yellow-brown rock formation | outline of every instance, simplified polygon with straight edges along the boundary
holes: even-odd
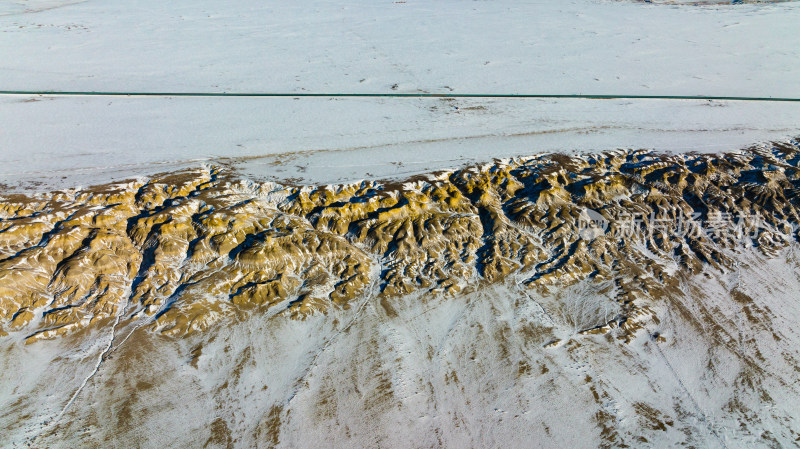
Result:
[[[549,155],[500,162],[402,183],[369,181],[343,186],[295,187],[250,182],[216,168],[180,172],[145,180],[45,195],[0,197],[0,335],[23,336],[29,342],[116,320],[136,320],[170,336],[199,331],[243,313],[283,313],[289,318],[300,318],[335,307],[348,308],[361,298],[380,293],[385,300],[419,290],[448,294],[480,282],[517,282],[539,290],[589,279],[614,282],[624,313],[611,324],[634,327],[632,319],[647,308],[637,306],[637,299],[668,294],[684,271],[695,273],[707,268],[725,270],[732,266],[723,249],[754,245],[768,253],[797,239],[800,150],[796,141],[727,155],[660,155],[644,151],[616,151],[584,157]],[[588,235],[584,230],[587,209],[603,217],[607,225]],[[719,229],[720,222],[733,223],[738,227]]]

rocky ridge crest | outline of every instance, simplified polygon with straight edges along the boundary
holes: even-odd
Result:
[[[201,331],[245,313],[270,313],[297,319],[334,308],[350,308],[362,298],[378,295],[390,304],[392,297],[422,291],[451,295],[486,283],[513,282],[537,291],[566,287],[587,279],[612,290],[620,312],[611,320],[581,331],[602,332],[615,328],[622,339],[639,329],[640,318],[648,315],[647,301],[669,294],[683,276],[707,269],[734,270],[736,261],[729,256],[739,248],[756,247],[768,255],[798,240],[800,169],[800,142],[796,140],[723,155],[689,154],[663,155],[648,151],[619,150],[579,157],[556,154],[519,158],[409,179],[405,183],[368,181],[338,186],[298,187],[248,181],[215,166],[116,184],[38,195],[0,197],[0,336],[16,335],[30,343],[94,326],[136,322],[173,337]]]

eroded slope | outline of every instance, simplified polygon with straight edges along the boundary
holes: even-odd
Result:
[[[635,331],[636,317],[647,309],[637,305],[637,298],[656,298],[670,292],[680,276],[699,272],[704,265],[730,270],[735,263],[722,249],[756,247],[767,255],[797,240],[800,149],[796,141],[727,155],[660,155],[645,151],[618,151],[583,157],[550,155],[504,161],[397,183],[368,182],[341,186],[297,187],[252,183],[213,167],[125,183],[31,197],[5,197],[0,204],[0,332],[36,341],[95,325],[134,321],[173,336],[199,331],[252,310],[299,318],[335,307],[348,307],[353,299],[374,289],[390,304],[392,297],[419,291],[451,293],[512,278],[538,292],[588,279],[607,283],[620,310],[606,323],[582,323],[593,327],[616,326]],[[593,217],[598,227],[586,228]]]

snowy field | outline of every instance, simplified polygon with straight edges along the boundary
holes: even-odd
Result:
[[[591,0],[551,1],[311,1],[287,3],[272,1],[95,1],[0,1],[0,90],[120,91],[454,93],[551,93],[681,95],[796,96],[800,93],[800,2],[703,6]],[[403,175],[505,156],[550,151],[587,151],[623,147],[645,147],[668,151],[723,151],[800,134],[800,104],[683,101],[503,100],[264,98],[110,98],[1,96],[0,109],[0,185],[40,189],[92,184],[221,159],[257,177],[318,183]]]
[[[340,1],[312,0],[303,2],[187,0],[166,2],[153,0],[49,1],[2,2],[3,89],[339,92],[387,92],[396,84],[398,92],[571,93],[688,94],[758,96],[797,96],[800,79],[797,75],[800,41],[796,28],[800,7],[796,2],[757,5],[673,6],[600,0],[476,1],[453,0],[437,1]]]
[[[474,276],[475,284],[452,296],[416,292],[386,301],[376,278],[356,302],[299,320],[262,312],[182,338],[167,337],[128,318],[124,308],[78,333],[23,346],[21,330],[0,339],[0,447],[354,447],[783,447],[800,442],[798,425],[800,338],[800,251],[795,244],[769,254],[768,235],[758,241],[761,252],[749,247],[703,253],[696,265],[678,265],[692,253],[671,252],[652,279],[636,262],[660,258],[644,244],[640,260],[605,259],[619,274],[609,278],[575,255],[585,242],[564,237],[561,220],[570,210],[547,202],[564,192],[556,175],[536,194],[537,208],[526,209],[559,226],[546,228],[557,242],[551,257],[544,252],[530,279],[576,273],[589,279],[544,292],[523,288],[521,273],[491,285]],[[0,0],[0,90],[203,92],[675,95],[800,97],[800,1],[723,3],[715,0],[373,0],[280,2],[276,0]],[[256,179],[325,184],[363,179],[407,179],[410,175],[512,156],[548,152],[591,152],[636,146],[666,152],[723,152],[800,135],[800,103],[783,102],[460,98],[247,98],[0,95],[0,194],[91,185],[204,164],[220,164]],[[103,213],[53,211],[53,228],[41,228],[46,211],[8,208],[33,220],[4,220],[4,242],[42,242],[13,252],[0,269],[39,277],[54,301],[70,286],[51,279],[91,279],[91,291],[114,276],[98,270],[96,280],[69,267],[87,255],[104,252],[92,263],[101,267],[123,257],[134,285],[152,277],[169,310],[190,284],[196,234],[173,239],[163,229],[191,229],[202,208],[221,209],[239,251],[278,235],[277,219],[258,235],[244,228],[276,207],[246,182],[241,183],[249,198],[228,192],[200,204],[207,178],[170,200],[135,194],[147,208],[114,222],[127,205],[109,202]],[[745,208],[795,201],[796,172],[767,158],[740,178]],[[671,269],[685,273],[663,296],[635,298],[643,315],[631,318],[631,336],[594,329],[620,310],[606,287],[670,281]],[[519,232],[522,225],[489,217],[485,194],[475,212],[475,251],[462,250],[461,261],[475,262],[483,251],[520,240],[494,233],[502,226]],[[414,201],[372,210],[408,227],[396,231],[404,246],[413,220],[438,226]],[[646,197],[637,183],[630,196],[618,196],[610,164],[600,173],[609,190],[570,186],[593,201],[631,204]],[[716,205],[718,174],[708,160],[674,184],[682,188],[700,179]],[[654,187],[643,204],[672,205],[660,189],[673,168],[661,165],[643,175]],[[301,216],[308,224],[341,205],[335,201]],[[237,263],[229,250],[202,267]],[[399,244],[374,255],[394,264]],[[418,231],[420,247],[433,252],[427,232]],[[686,195],[692,203],[704,192],[695,183]],[[164,207],[197,208],[183,218]],[[18,276],[4,292],[28,288]],[[460,210],[446,217],[447,222],[470,215]],[[722,255],[734,268],[714,268]],[[144,304],[130,288],[122,297]]]
[[[88,2],[4,2],[0,38],[10,54],[0,69],[5,89],[338,92],[574,93],[715,94],[790,96],[798,91],[798,35],[790,28],[800,11],[795,4],[704,7],[669,7],[616,2],[439,2],[308,3],[291,7],[251,2],[232,4],[203,3]],[[755,141],[787,137],[796,132],[800,108],[792,104],[677,102],[497,100],[448,101],[433,99],[321,99],[51,98],[5,97],[0,108],[3,179],[10,185],[49,187],[91,183],[167,169],[199,160],[267,156],[237,164],[249,173],[321,183],[455,166],[461,161],[553,150],[590,150],[635,146],[655,147],[667,151],[717,151],[740,147]],[[280,153],[291,153],[292,164],[280,164]]]
[[[563,448],[632,447],[691,447],[720,448],[789,447],[796,436],[796,377],[798,304],[797,253],[777,261],[743,257],[746,277],[759,292],[751,306],[731,302],[726,281],[715,274],[689,278],[683,295],[654,306],[664,320],[647,331],[659,330],[670,344],[658,344],[644,331],[631,344],[620,344],[608,336],[589,335],[552,348],[542,347],[552,325],[567,338],[571,327],[538,315],[536,303],[517,288],[494,286],[455,298],[415,297],[392,301],[392,316],[376,301],[367,301],[363,311],[336,311],[336,319],[353,325],[345,332],[339,331],[330,316],[315,316],[306,321],[266,319],[258,313],[245,322],[179,341],[141,332],[112,356],[57,426],[47,425],[92,368],[106,338],[98,333],[93,346],[58,340],[37,345],[8,345],[0,362],[0,396],[15,392],[20,398],[0,420],[0,428],[11,425],[6,438],[11,447],[23,447],[41,432],[33,447],[126,447],[133,442],[142,447],[224,447],[233,440],[236,447],[529,447]],[[576,301],[597,301],[596,293],[575,297]],[[754,324],[750,309],[765,321]],[[22,414],[24,427],[13,424]],[[21,377],[23,366],[32,373]]]
[[[41,188],[86,186],[132,175],[145,175],[203,162],[222,161],[253,177],[295,182],[336,183],[355,179],[399,177],[503,157],[550,151],[589,151],[628,147],[657,148],[664,151],[729,151],[763,140],[777,139],[800,134],[800,104],[780,103],[757,104],[738,102],[488,99],[434,99],[400,98],[377,99],[267,98],[58,98],[23,103],[20,98],[1,98],[0,114],[7,126],[0,135],[2,154],[0,177],[6,184]]]

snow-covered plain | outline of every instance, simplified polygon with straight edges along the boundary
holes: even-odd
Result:
[[[547,1],[308,1],[302,2],[136,1],[41,1],[0,1],[0,88],[9,90],[262,92],[639,94],[672,95],[797,96],[800,91],[800,3],[693,6],[593,0]],[[722,151],[799,134],[800,108],[797,104],[677,101],[503,100],[259,98],[108,98],[4,96],[0,99],[0,182],[10,187],[51,188],[93,184],[223,158],[252,176],[320,183],[389,176],[458,166],[466,162],[547,151],[598,150],[621,147],[645,147],[668,151]]]
[[[356,306],[293,321],[255,313],[234,324],[179,340],[123,323],[119,334],[99,326],[64,338],[27,345],[8,339],[0,341],[0,446],[175,447],[599,447],[774,447],[797,443],[798,298],[798,250],[794,245],[771,259],[750,250],[730,254],[737,262],[735,271],[706,269],[681,281],[679,294],[649,302],[655,317],[626,344],[607,334],[576,335],[576,330],[606,319],[616,306],[592,283],[536,296],[515,282],[479,288],[453,297],[410,295],[388,304],[367,293]],[[773,96],[800,96],[800,3],[685,5],[600,0],[480,1],[311,1],[0,0],[0,89],[37,90],[436,93],[546,93]],[[252,177],[318,183],[403,176],[501,157],[549,151],[592,151],[623,147],[644,147],[667,151],[725,151],[800,134],[800,104],[718,101],[355,98],[195,98],[55,97],[24,95],[0,97],[0,193],[23,188],[39,190],[87,185],[200,164],[221,163]]]
[[[796,76],[800,44],[796,27],[800,6],[795,2],[756,5],[670,6],[602,0],[474,1],[346,1],[308,0],[303,2],[188,0],[165,2],[150,0],[67,1],[23,2],[24,9],[6,1],[2,18],[3,89],[212,91],[355,92],[389,91],[396,83],[398,92],[557,93],[602,92],[613,93],[796,96],[800,82]]]
[[[9,185],[45,189],[87,186],[135,175],[146,175],[200,163],[224,162],[253,177],[280,181],[335,183],[360,179],[397,177],[505,157],[555,151],[598,151],[617,148],[656,148],[660,150],[714,152],[734,150],[762,140],[782,139],[800,134],[800,104],[778,103],[757,104],[740,102],[490,99],[344,98],[334,99],[308,98],[182,98],[166,99],[140,98],[43,98],[33,102],[14,97],[0,99],[0,115],[5,126],[0,132],[0,180]]]

